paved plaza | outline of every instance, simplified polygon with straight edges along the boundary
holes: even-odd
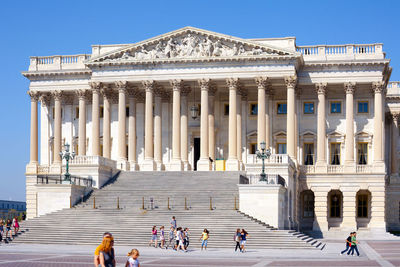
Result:
[[[150,247],[139,247],[141,266],[161,266],[165,267],[174,266],[249,266],[257,267],[268,266],[385,266],[400,266],[400,241],[371,241],[361,242],[359,249],[361,253],[360,257],[342,256],[338,254],[344,247],[344,242],[328,241],[324,250],[313,249],[271,250],[262,249],[258,250],[251,249],[244,253],[236,253],[231,249],[216,249],[211,248],[207,251],[201,251],[196,247],[187,253],[170,250],[163,250]],[[55,266],[65,267],[72,266],[92,266],[94,247],[81,245],[74,246],[70,245],[12,244],[2,244],[0,248],[0,266],[11,266],[15,267],[22,266],[40,267]],[[126,259],[126,254],[133,247],[116,246],[117,266],[124,266]]]

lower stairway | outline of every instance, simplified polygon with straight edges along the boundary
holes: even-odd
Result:
[[[96,190],[83,202],[70,209],[66,209],[25,221],[22,227],[25,232],[12,241],[18,243],[67,244],[78,244],[95,245],[100,243],[103,232],[112,232],[116,245],[139,246],[147,246],[150,239],[152,226],[165,226],[165,235],[167,240],[172,215],[176,217],[178,227],[189,227],[190,237],[190,247],[201,247],[199,239],[204,228],[210,231],[209,248],[235,247],[233,236],[237,228],[243,228],[250,234],[246,246],[252,248],[301,249],[307,248],[314,249],[322,249],[323,245],[319,242],[304,234],[290,230],[278,230],[257,220],[235,210],[240,172],[122,172],[116,180],[101,189]]]

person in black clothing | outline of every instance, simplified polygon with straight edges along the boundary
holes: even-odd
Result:
[[[240,244],[241,238],[241,232],[239,228],[238,228],[234,236],[234,240],[236,243],[235,251],[236,253],[237,249],[239,249],[241,253],[241,250],[242,252]]]
[[[342,255],[346,252],[351,248],[351,240],[354,233],[355,232],[351,232],[347,239],[346,240],[346,249],[341,252],[340,254]]]

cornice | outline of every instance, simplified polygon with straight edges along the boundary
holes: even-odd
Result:
[[[90,69],[82,69],[80,70],[64,70],[44,71],[26,71],[22,72],[22,75],[26,77],[26,78],[35,77],[56,76],[73,75],[90,75],[92,74],[92,70]]]
[[[304,67],[323,66],[359,66],[378,65],[382,65],[389,64],[391,60],[386,59],[382,60],[344,60],[314,61],[304,61],[303,69]]]

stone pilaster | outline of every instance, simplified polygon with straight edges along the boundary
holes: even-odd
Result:
[[[184,87],[181,91],[181,118],[180,120],[181,124],[180,129],[181,127],[181,146],[180,144],[181,152],[181,156],[184,170],[190,170],[190,166],[188,160],[188,95],[191,91],[190,87]]]
[[[162,101],[163,93],[164,91],[162,87],[158,86],[157,85],[154,89],[154,160],[156,165],[156,169],[160,171],[160,170],[164,169],[163,163],[162,160]]]
[[[100,114],[99,103],[100,95],[101,83],[97,82],[91,82],[90,85],[92,89],[92,139],[91,137],[92,145],[92,155],[95,156],[100,156]]]
[[[383,113],[383,96],[385,88],[383,82],[373,82],[372,86],[374,93],[374,126],[373,145],[374,165],[377,167],[384,167],[383,156],[383,133],[384,129],[383,118],[384,120]]]
[[[78,155],[86,155],[86,104],[87,90],[83,89],[80,89],[76,91],[79,101],[79,119],[78,138]]]
[[[355,231],[357,228],[356,215],[357,217],[356,210],[356,197],[357,191],[360,189],[357,187],[341,187],[340,189],[343,195],[343,220],[341,226],[342,229],[346,231]]]
[[[266,142],[266,130],[267,132],[266,123],[266,91],[268,84],[268,78],[266,77],[258,77],[255,79],[258,89],[258,103],[257,124],[257,147],[259,148],[261,142]],[[265,147],[269,147],[269,145]]]
[[[143,85],[145,89],[145,154],[144,161],[142,165],[141,169],[145,171],[152,171],[156,169],[156,165],[154,160],[153,141],[153,95],[156,84],[153,80],[148,80],[143,82]]]
[[[103,97],[103,150],[103,157],[111,159],[111,130],[110,126],[111,122],[111,98],[112,94],[111,90],[108,85],[103,85],[101,89],[101,93]]]
[[[327,218],[328,208],[328,192],[330,188],[324,187],[319,187],[315,188],[311,188],[314,193],[314,214],[313,231],[322,231],[320,232],[328,231],[328,222]]]
[[[200,126],[200,158],[197,163],[197,170],[202,171],[207,171],[211,170],[211,164],[209,160],[208,141],[209,140],[208,135],[208,116],[209,112],[208,105],[208,93],[211,85],[209,79],[202,79],[198,81],[201,91],[201,103]]]
[[[400,117],[400,113],[392,113],[392,121],[393,119],[392,128],[392,133],[391,152],[391,175],[394,176],[398,176],[399,174],[399,163],[397,147],[399,135],[399,126],[398,122]]]
[[[316,91],[318,96],[317,117],[317,156],[316,167],[322,169],[320,170],[325,172],[324,167],[325,169],[327,164],[326,155],[326,121],[325,100],[327,83],[317,83],[316,86]]]
[[[61,151],[61,145],[62,123],[61,104],[62,92],[58,90],[54,91],[52,91],[52,95],[54,100],[54,138],[53,159],[53,164],[56,165],[61,165],[61,158],[59,154]]]
[[[386,232],[385,210],[385,186],[383,183],[381,186],[375,185],[377,186],[371,186],[368,188],[371,193],[371,216],[370,214],[371,219],[369,224],[369,228],[372,230],[382,231]]]
[[[296,159],[295,150],[295,88],[297,81],[297,77],[295,76],[288,76],[290,77],[285,77],[285,82],[287,89],[287,144],[287,153],[292,159]]]
[[[237,129],[236,131],[237,125],[237,91],[240,85],[239,79],[235,78],[230,78],[226,80],[229,90],[229,128],[228,159],[226,163],[226,169],[229,171],[235,171],[239,170],[239,162],[237,156]]]
[[[172,159],[170,165],[170,171],[183,171],[183,165],[181,157],[181,135],[180,137],[181,131],[180,127],[181,125],[181,116],[180,112],[181,100],[181,92],[183,88],[184,84],[183,80],[174,80],[170,81],[173,93],[172,99],[173,97],[172,124]]]
[[[30,133],[30,160],[26,168],[26,173],[30,173],[34,174],[37,173],[37,165],[39,164],[38,159],[38,105],[39,93],[35,91],[28,91],[31,101],[31,110]]]
[[[355,166],[356,164],[354,158],[354,153],[355,149],[354,144],[354,99],[353,101],[354,95],[354,91],[356,86],[355,83],[345,83],[344,88],[346,95],[346,125],[345,148],[345,168],[346,172],[355,172]]]
[[[210,87],[209,94],[209,105],[208,126],[208,132],[209,140],[208,144],[209,148],[209,156],[214,162],[215,160],[215,149],[216,151],[215,142],[215,95],[217,91],[217,87],[215,85],[211,85]]]
[[[138,90],[135,88],[130,87],[127,91],[128,93],[129,110],[128,127],[128,159],[130,171],[137,171],[139,168],[137,163],[136,146],[136,98],[138,94]]]

